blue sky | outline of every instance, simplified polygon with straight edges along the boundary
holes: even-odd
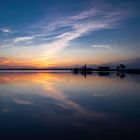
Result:
[[[127,61],[134,60],[139,60],[140,44],[140,38],[139,40],[140,32],[140,10],[140,2],[136,0],[131,1],[131,0],[75,0],[26,0],[22,1],[16,0],[0,0],[0,67],[53,67],[81,65],[85,63],[91,65],[107,63],[119,61],[123,60]]]

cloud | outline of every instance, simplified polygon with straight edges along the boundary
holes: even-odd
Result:
[[[96,4],[89,9],[80,12],[74,15],[73,15],[66,17],[60,17],[54,21],[52,21],[49,23],[44,19],[42,20],[31,29],[32,30],[32,34],[28,34],[27,36],[23,37],[18,37],[14,38],[11,42],[13,43],[17,43],[21,42],[26,43],[32,41],[34,38],[34,44],[31,45],[23,44],[22,50],[25,55],[25,52],[30,52],[30,56],[35,57],[35,58],[40,60],[51,59],[57,56],[61,51],[70,46],[70,43],[76,39],[83,36],[88,34],[91,32],[107,29],[111,29],[118,28],[122,21],[128,18],[133,16],[134,13],[131,7],[131,5],[121,5],[114,6],[109,4],[105,4],[103,3],[101,4]],[[94,45],[91,47],[96,48],[102,48],[109,49],[112,47],[109,45]],[[36,47],[37,48],[33,51],[30,50],[33,49]],[[69,30],[63,30],[65,29],[63,28],[67,29]]]
[[[35,38],[32,36],[30,37],[18,37],[13,40],[14,43],[25,42],[31,41]]]
[[[39,28],[45,31],[45,30],[52,31],[62,27],[66,27],[72,26],[76,24],[87,23],[91,21],[102,21],[102,23],[109,21],[114,23],[115,22],[119,23],[122,21],[120,20],[125,20],[126,18],[134,16],[136,13],[136,9],[133,8],[132,3],[124,3],[126,4],[121,3],[120,5],[114,6],[113,4],[105,3],[104,1],[100,2],[96,1],[92,7],[91,5],[91,8],[78,13],[74,15],[72,15],[68,17],[63,17],[59,18],[55,21],[48,24],[45,23],[48,21],[48,18],[44,20],[43,19],[39,25],[37,25],[37,28]]]
[[[95,5],[90,9],[83,11],[75,15],[72,15],[68,17],[59,18],[55,21],[50,23],[51,24],[46,24],[46,20],[40,22],[42,23],[40,24],[36,27],[44,32],[51,33],[51,34],[54,33],[55,40],[52,41],[52,42],[39,46],[47,49],[45,51],[43,51],[42,55],[47,57],[48,58],[56,56],[61,51],[67,47],[70,46],[71,41],[73,41],[78,38],[91,32],[97,31],[100,30],[109,29],[118,28],[122,21],[128,18],[133,16],[134,12],[130,5],[125,4],[125,5],[122,4],[121,6],[119,5],[116,7],[109,4],[105,4],[103,3],[101,4]],[[112,49],[111,45],[94,45],[91,47],[96,48]],[[58,35],[56,37],[56,33],[60,28],[60,30],[62,29],[63,31]],[[63,28],[71,28],[71,30],[67,31],[65,31],[63,29]]]
[[[112,49],[112,46],[110,45],[93,45],[90,47],[97,49]]]
[[[39,63],[38,62],[34,62],[34,61],[30,59],[30,60],[25,58],[23,59],[18,57],[17,59],[16,56],[12,58],[10,57],[0,57],[0,68],[22,68],[26,67],[25,68],[27,67],[30,68],[28,67],[32,68],[36,66],[34,65]]]
[[[34,104],[30,101],[21,99],[15,98],[14,99],[15,103],[20,104],[27,105],[29,105]]]
[[[71,41],[75,40],[75,39],[87,34],[92,31],[95,31],[104,29],[108,29],[113,28],[113,23],[106,23],[102,21],[94,21],[92,22],[76,24],[73,25],[73,31],[66,32],[57,36],[55,41],[42,45],[38,46],[41,48],[44,48],[44,50],[42,54],[40,55],[42,55],[42,59],[46,58],[50,58],[55,56],[56,58],[56,55],[60,53],[60,51],[61,51],[67,47],[69,46]],[[109,46],[108,47],[109,49]]]
[[[1,28],[0,31],[4,33],[11,33],[11,30],[8,28]]]

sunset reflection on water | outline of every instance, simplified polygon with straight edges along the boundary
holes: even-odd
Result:
[[[140,89],[140,76],[132,75],[128,75],[123,79],[121,79],[114,74],[107,76],[100,76],[96,73],[89,75],[85,78],[84,76],[80,75],[75,75],[71,73],[59,73],[37,72],[8,72],[6,73],[0,73],[0,134],[4,137],[6,133],[8,136],[7,137],[13,136],[15,137],[20,136],[39,139],[40,138],[44,139],[50,137],[48,138],[54,139],[57,137],[63,139],[67,138],[68,133],[70,135],[69,139],[76,138],[80,138],[87,139],[100,137],[101,138],[105,136],[111,138],[115,135],[117,135],[117,138],[126,136],[128,133],[132,136],[138,134],[138,129],[140,122],[139,118],[140,116],[140,97],[139,93]]]

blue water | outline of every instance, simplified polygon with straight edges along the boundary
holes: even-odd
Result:
[[[110,140],[118,139],[116,140],[132,139],[130,140],[140,139],[140,75],[129,75],[119,76],[114,73],[107,75],[100,75],[96,73],[85,77],[82,75],[75,75],[71,73],[37,72],[19,72],[1,72],[0,75],[0,140],[23,139],[29,140],[33,139],[44,140],[69,140],[93,140],[112,139]]]

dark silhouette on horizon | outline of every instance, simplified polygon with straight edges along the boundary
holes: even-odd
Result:
[[[97,72],[98,74],[98,75],[102,76],[106,76],[110,74],[110,72],[117,72],[117,76],[121,78],[124,78],[125,76],[124,72],[125,73],[132,74],[140,74],[140,69],[126,69],[126,66],[124,64],[120,64],[115,68],[117,69],[112,69],[108,66],[100,66],[97,68],[93,68],[87,67],[86,63],[83,67],[79,68],[73,68],[72,71],[74,74],[79,74],[79,73],[85,76],[85,78],[87,74],[92,74],[93,72]]]
[[[127,67],[123,64],[119,64],[121,65],[117,66],[116,70],[117,68],[117,71],[124,71],[126,68]]]
[[[140,74],[140,69],[132,68],[134,69],[126,68],[127,67],[123,64],[118,65],[116,68],[111,68],[108,66],[100,66],[96,68],[89,67],[85,64],[83,67],[79,68],[0,68],[0,70],[23,70],[23,71],[26,70],[32,70],[30,71],[39,70],[45,70],[45,71],[50,70],[54,70],[58,71],[56,70],[60,71],[58,70],[66,71],[64,70],[68,71],[66,70],[73,72],[74,74],[78,74],[79,73],[83,75],[92,74],[93,72],[97,72],[101,74],[101,71],[103,74],[103,71],[105,76],[107,73],[108,72],[116,72],[120,73],[120,72],[131,74]]]

